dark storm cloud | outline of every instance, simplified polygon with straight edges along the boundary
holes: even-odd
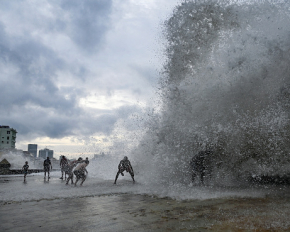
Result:
[[[57,73],[64,72],[84,82],[88,73],[87,69],[82,65],[69,62],[64,55],[60,54],[57,47],[49,46],[32,33],[36,31],[42,35],[49,35],[53,33],[66,36],[72,39],[78,48],[92,54],[100,47],[109,25],[109,20],[112,4],[111,0],[83,1],[64,0],[48,2],[55,13],[54,17],[35,18],[35,22],[31,23],[30,19],[22,18],[25,25],[25,19],[29,21],[23,33],[12,34],[10,29],[13,22],[5,20],[0,17],[0,97],[1,101],[0,108],[1,115],[0,124],[8,125],[17,129],[19,133],[28,137],[33,136],[47,136],[53,138],[83,134],[88,135],[97,132],[107,134],[111,132],[118,116],[113,112],[106,112],[102,115],[96,116],[90,114],[78,105],[79,98],[86,96],[86,90],[81,86],[68,85],[67,87],[59,87],[58,83],[63,77]],[[16,5],[12,2],[4,6],[2,1],[2,6],[9,10],[9,14],[12,18],[17,14],[17,10],[13,12]],[[30,16],[35,13],[23,2],[23,12],[30,12]]]
[[[103,40],[103,35],[106,31],[110,25],[109,21],[109,17],[111,12],[112,2],[111,0],[89,0],[85,1],[73,0],[63,0],[60,4],[65,13],[69,14],[68,20],[66,23],[66,29],[69,35],[76,44],[87,51],[97,48],[97,45]]]
[[[0,26],[1,41],[0,39],[0,65],[7,71],[0,73],[1,86],[0,84],[0,98],[6,100],[1,102],[0,109],[10,109],[16,106],[23,106],[28,103],[32,103],[41,107],[64,108],[71,107],[76,103],[72,100],[66,100],[54,82],[56,77],[55,72],[64,68],[65,62],[58,57],[57,54],[37,41],[30,39],[23,39],[22,43],[15,45],[8,41],[14,40],[6,34]]]

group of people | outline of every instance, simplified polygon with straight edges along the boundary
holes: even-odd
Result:
[[[76,185],[79,180],[81,180],[80,186],[82,185],[86,179],[88,172],[86,168],[89,164],[88,157],[84,160],[80,157],[79,159],[74,161],[70,161],[63,155],[60,160],[61,174],[63,175],[59,178],[61,179],[65,178],[66,182],[66,186],[70,181]],[[207,150],[205,151],[201,151],[191,159],[190,164],[192,171],[192,181],[194,182],[198,176],[200,181],[203,184],[205,176],[210,176],[211,174],[212,168],[209,162],[213,152]],[[124,177],[124,171],[129,172],[134,183],[135,181],[133,168],[127,156],[125,156],[120,162],[118,166],[118,170],[115,179],[114,183],[115,185],[120,174]],[[52,170],[52,165],[49,157],[43,162],[44,172],[44,178],[46,178],[46,173],[50,180],[50,170]],[[22,168],[24,175],[24,182],[25,182],[29,167],[27,160]],[[73,181],[75,175],[76,177],[75,183]]]
[[[79,180],[81,179],[81,181],[80,185],[82,185],[86,179],[88,172],[86,168],[89,164],[88,156],[84,161],[81,157],[74,161],[70,161],[64,156],[62,156],[60,160],[60,164],[62,176],[59,178],[61,179],[65,178],[66,182],[66,184],[67,186],[70,180],[72,185],[73,183],[76,185]],[[74,175],[76,176],[76,179],[75,184],[73,181]],[[68,178],[65,177],[68,176]]]
[[[79,180],[81,180],[80,186],[82,185],[86,179],[88,172],[86,168],[89,164],[88,157],[84,160],[80,157],[79,159],[74,161],[70,161],[63,155],[60,160],[61,174],[63,175],[59,178],[61,179],[65,178],[66,182],[66,186],[71,180],[71,183],[76,185]],[[211,175],[212,168],[209,161],[213,153],[214,152],[206,150],[207,151],[201,151],[191,159],[190,164],[192,171],[192,181],[194,182],[197,177],[199,177],[201,183],[205,182],[203,177]],[[115,185],[120,174],[124,177],[124,171],[129,172],[134,183],[135,181],[133,168],[127,156],[125,156],[120,162],[118,166],[118,170],[115,179],[114,183]],[[50,170],[52,170],[52,165],[49,157],[43,162],[44,172],[44,178],[46,178],[46,174],[48,175],[48,179],[50,179]],[[24,182],[25,182],[29,167],[27,160],[22,168],[24,175]],[[73,181],[75,175],[76,179],[75,183]]]
[[[80,179],[81,181],[80,185],[82,185],[86,179],[88,172],[86,168],[89,164],[89,161],[87,157],[84,161],[81,157],[77,160],[73,161],[68,160],[65,156],[62,156],[60,160],[61,174],[63,175],[59,178],[61,179],[65,178],[67,186],[70,180],[71,184],[75,184],[75,186]],[[120,173],[123,177],[124,175],[124,171],[129,172],[132,178],[133,182],[135,182],[134,176],[134,172],[131,164],[127,156],[125,156],[120,162],[118,166],[118,171],[115,178],[115,179],[114,183],[115,185],[119,175]],[[47,159],[43,161],[44,173],[44,177],[46,180],[46,173],[48,177],[48,181],[50,178],[50,170],[52,170],[52,165],[49,157],[47,157]],[[26,160],[25,164],[22,169],[24,173],[24,182],[25,182],[29,167],[28,163]],[[73,182],[74,176],[75,174],[76,178],[76,179],[75,183]]]
[[[50,175],[50,171],[52,168],[51,162],[48,156],[46,160],[45,159],[43,164],[44,170],[44,178],[46,178],[46,173],[48,173],[48,179],[50,179],[49,173]],[[26,177],[28,173],[29,165],[28,166],[28,162],[27,160],[22,168],[22,170],[24,174],[24,182],[26,182]]]

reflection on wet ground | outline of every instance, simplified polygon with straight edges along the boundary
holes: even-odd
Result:
[[[44,200],[2,203],[0,211],[0,231],[48,231],[164,231],[290,231],[290,223],[289,219],[290,211],[290,198],[284,196],[260,198],[242,198],[198,200],[178,201],[168,198],[159,198],[146,195],[124,194],[106,195],[94,197],[84,197],[48,200]]]

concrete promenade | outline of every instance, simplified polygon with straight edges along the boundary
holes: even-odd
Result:
[[[141,195],[121,194],[119,195],[74,198],[20,202],[14,202],[1,205],[0,214],[0,231],[9,231],[13,232],[18,231],[79,231],[290,231],[290,224],[289,219],[290,207],[289,200],[253,199],[227,199],[200,201],[186,201],[178,202],[171,199],[161,198],[163,199]]]
[[[9,231],[13,232],[22,231],[30,231],[34,232],[43,231],[98,231],[102,232],[115,231],[240,231],[290,231],[290,223],[289,219],[290,211],[290,195],[286,188],[279,194],[275,194],[267,196],[263,198],[222,198],[203,200],[195,200],[177,201],[170,198],[158,198],[153,196],[125,193],[118,193],[95,196],[83,196],[62,198],[63,192],[59,192],[57,197],[49,199],[5,201],[0,201],[0,231]],[[8,188],[12,183],[0,182],[0,188]],[[85,189],[86,187],[66,187],[72,191]],[[34,179],[38,180],[41,177],[31,177],[30,182]],[[19,183],[19,194],[21,194],[21,183]],[[54,178],[55,184],[61,180]],[[34,183],[41,186],[39,182]]]

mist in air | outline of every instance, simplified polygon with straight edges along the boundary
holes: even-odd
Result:
[[[150,126],[137,151],[138,165],[145,181],[158,183],[168,186],[186,185],[190,183],[190,159],[200,151],[205,150],[210,150],[214,152],[210,161],[212,168],[212,178],[206,182],[212,185],[233,185],[246,184],[249,177],[260,175],[278,175],[282,176],[290,173],[289,109],[290,85],[290,34],[289,15],[290,4],[285,1],[261,1],[257,3],[250,1],[199,1],[188,1],[176,7],[172,15],[164,24],[164,36],[167,42],[165,51],[167,59],[160,78],[158,96],[160,100],[157,108],[160,113],[153,115],[149,122]]]

